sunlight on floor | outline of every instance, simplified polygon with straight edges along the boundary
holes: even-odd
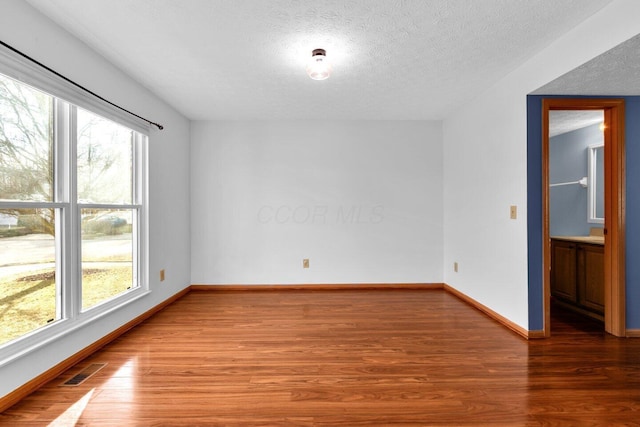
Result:
[[[82,415],[94,393],[95,389],[92,389],[87,393],[80,399],[54,420],[48,424],[48,427],[62,427],[75,426],[78,421]]]
[[[106,389],[113,388],[111,389],[128,390],[133,394],[135,387],[135,375],[138,368],[138,357],[135,356],[130,358],[118,368],[118,370],[106,381],[102,387]]]
[[[95,409],[95,405],[101,406],[105,400],[118,405],[117,409],[110,413],[110,415],[131,415],[132,408],[131,403],[135,396],[136,388],[135,373],[137,370],[138,361],[136,356],[129,359],[124,363],[112,374],[100,380],[100,373],[87,379],[87,383],[90,381],[95,381],[99,383],[65,410],[55,419],[48,424],[47,427],[63,427],[74,426],[82,421],[83,414],[88,413]],[[94,405],[89,409],[90,404]]]

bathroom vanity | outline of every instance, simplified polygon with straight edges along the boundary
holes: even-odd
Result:
[[[604,308],[604,236],[552,236],[551,241],[551,295],[562,305],[599,320],[603,320]]]

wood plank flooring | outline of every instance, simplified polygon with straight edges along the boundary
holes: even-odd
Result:
[[[640,425],[640,340],[616,338],[606,334],[595,324],[574,325],[569,317],[553,317],[553,338],[528,342],[444,291],[386,290],[327,291],[192,292],[0,415],[0,426],[292,426],[559,425]],[[60,387],[61,383],[93,362],[108,365],[78,387]]]

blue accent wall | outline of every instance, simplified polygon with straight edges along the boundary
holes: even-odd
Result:
[[[600,124],[596,124],[552,137],[549,142],[549,180],[551,184],[569,182],[573,182],[588,176],[588,154],[589,146],[603,144],[603,133],[600,129]],[[601,224],[589,223],[587,210],[588,190],[578,184],[550,187],[550,236],[581,236],[590,234],[590,228],[602,228]],[[602,191],[599,197],[603,197]],[[597,187],[603,189],[602,185]]]
[[[527,212],[528,256],[528,302],[529,330],[542,330],[544,326],[543,281],[543,248],[542,171],[542,96],[530,95],[527,98]]]
[[[527,99],[527,173],[528,253],[528,264],[529,330],[543,330],[543,302],[542,279],[543,260],[542,253],[542,108],[542,99],[551,96],[529,95]],[[640,329],[640,96],[628,97],[608,96],[625,99],[625,139],[626,161],[626,329]]]
[[[625,97],[626,123],[625,127],[626,143],[625,148],[626,154],[626,290],[627,329],[640,329],[640,97],[634,97]]]

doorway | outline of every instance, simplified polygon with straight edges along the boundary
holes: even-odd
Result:
[[[549,98],[542,101],[542,132],[543,226],[543,275],[544,335],[548,337],[551,333],[551,279],[552,253],[550,227],[550,180],[550,111],[603,111],[603,120],[604,160],[603,164],[604,184],[604,217],[602,231],[604,243],[602,258],[603,316],[605,331],[616,336],[625,336],[626,330],[625,319],[624,234],[625,178],[624,133],[624,100],[600,98],[591,99],[583,98],[570,99],[564,98]],[[568,247],[560,248],[563,253],[571,259]],[[582,179],[576,183],[581,184]]]

